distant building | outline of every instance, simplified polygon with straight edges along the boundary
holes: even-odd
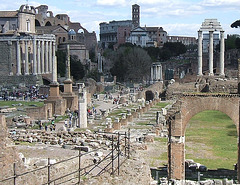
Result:
[[[167,32],[161,27],[146,27],[146,29],[148,32],[148,34],[152,41],[156,43],[156,45],[154,46],[158,47],[162,47],[165,42],[166,44],[167,40]]]
[[[187,45],[193,45],[197,44],[197,41],[195,37],[178,36],[167,36],[167,42],[182,42],[182,44]]]
[[[133,20],[127,20],[125,21],[112,21],[108,23],[105,22],[101,23],[100,24],[100,45],[102,48],[106,48],[110,45],[113,45],[118,43],[118,35],[124,35],[124,29],[128,30],[133,28],[132,21]],[[122,40],[121,38],[120,42],[120,44]]]
[[[138,28],[133,29],[130,34],[130,35],[127,40],[126,42],[132,43],[132,44],[143,47],[147,47],[154,46],[154,41],[149,37],[148,32],[145,28],[140,27],[136,27]]]
[[[121,44],[123,44],[127,42],[130,43],[139,45],[143,47],[147,47],[151,46],[160,47],[167,41],[167,32],[162,29],[164,28],[160,27],[140,27],[140,6],[136,4],[132,5],[132,20],[114,21],[100,23],[100,47],[105,48],[106,48],[111,45],[115,47],[117,47]]]
[[[57,44],[63,44],[63,43],[68,41],[68,31],[73,29],[76,33],[76,40],[77,40],[83,44],[84,44],[87,50],[95,53],[95,56],[97,56],[97,40],[96,33],[94,32],[90,33],[84,28],[83,28],[79,22],[72,22],[70,21],[70,17],[66,14],[58,14],[54,17],[52,12],[48,10],[48,6],[46,5],[41,5],[38,7],[36,7],[36,17],[35,21],[37,32],[43,34],[49,33],[56,34],[57,40]]]
[[[2,27],[0,34],[0,66],[1,64],[0,73],[0,84],[11,85],[11,84],[20,85],[18,84],[33,85],[43,82],[42,78],[46,79],[51,82],[52,65],[53,66],[55,58],[55,43],[55,35],[51,34],[35,34],[35,18],[36,10],[33,6],[23,5],[16,11],[0,11],[0,23]]]
[[[22,83],[26,85],[31,85],[42,84],[43,82],[47,82],[46,84],[52,81],[52,70],[55,58],[55,52],[60,45],[70,43],[71,53],[77,56],[80,61],[84,63],[89,63],[89,51],[94,52],[97,57],[97,41],[95,32],[90,33],[78,23],[74,23],[70,22],[70,18],[65,14],[59,14],[54,17],[52,12],[48,10],[48,5],[42,5],[36,8],[28,5],[22,5],[19,10],[13,11],[0,11],[0,59],[1,57],[0,64],[1,65],[0,72],[0,84],[5,84],[9,85],[11,84],[18,85]]]

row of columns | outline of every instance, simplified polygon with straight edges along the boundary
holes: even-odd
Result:
[[[209,76],[214,76],[213,69],[213,32],[215,31],[209,31]],[[202,42],[203,38],[202,37],[202,31],[198,31],[198,75],[201,76],[203,75],[202,70]],[[223,76],[224,76],[224,49],[225,51],[224,42],[224,31],[220,31],[220,75]]]
[[[163,80],[162,77],[162,65],[160,64],[153,64],[151,68],[151,81],[162,81]]]
[[[52,73],[53,69],[53,65],[55,58],[55,50],[56,52],[55,45],[55,41],[50,41],[40,40],[32,39],[34,40],[30,40],[18,41],[16,42],[17,46],[17,69],[16,74],[19,75],[28,75],[30,74],[29,65],[29,56],[30,52],[29,51],[30,41],[32,41],[33,51],[32,55],[33,55],[31,63],[32,63],[32,70],[31,72],[33,75],[42,74]],[[21,57],[21,53],[24,53],[24,52],[21,52],[21,44],[22,46],[24,45],[25,47],[22,47],[22,51],[24,48],[25,54],[25,58],[24,59],[22,55]],[[22,62],[23,64],[23,71],[25,72],[22,72]]]

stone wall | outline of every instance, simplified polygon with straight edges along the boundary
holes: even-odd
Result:
[[[10,72],[12,72],[14,68],[16,72],[16,58],[13,58],[13,56],[16,56],[16,48],[12,44],[14,43],[6,41],[4,42],[0,42],[0,63],[1,65],[0,76],[6,76],[10,75]]]
[[[44,104],[44,106],[40,107],[32,108],[34,107],[30,108],[26,108],[27,115],[32,119],[30,120],[47,120],[49,118],[53,117],[52,110],[52,104],[48,103],[49,104]]]
[[[0,115],[0,167],[1,171],[0,176],[0,180],[4,179],[8,177],[13,176],[13,163],[16,163],[16,171],[19,172],[23,172],[27,169],[23,166],[23,162],[20,159],[19,155],[11,140],[8,137],[8,130],[6,126],[6,122],[5,117],[4,115]],[[34,175],[31,175],[31,178],[23,179],[21,177],[16,180],[17,184],[40,184],[38,179],[36,175],[32,174]],[[12,183],[13,185],[13,180],[9,180],[2,183],[0,184],[4,185],[8,185]]]
[[[168,150],[169,162],[169,178],[171,179],[184,180],[185,173],[184,169],[186,168],[184,163],[185,159],[185,153],[184,149],[185,141],[185,133],[187,125],[192,117],[198,113],[207,110],[217,110],[222,112],[228,115],[232,120],[236,126],[238,132],[239,128],[239,99],[238,95],[220,94],[205,94],[191,94],[182,96],[176,103],[169,112],[167,120],[169,128],[169,146]],[[238,169],[238,178],[240,172]],[[238,160],[238,165],[240,163]]]
[[[41,85],[43,84],[43,81],[41,76],[39,75],[26,75],[28,76],[23,75],[17,76],[8,76],[10,75],[2,76],[0,75],[1,76],[0,80],[0,84],[1,84],[7,87],[8,86],[18,86],[20,84],[27,86],[36,85],[36,84]]]
[[[142,98],[146,99],[146,91],[153,91],[151,92],[155,95],[155,92],[158,92],[158,94],[162,93],[163,89],[164,89],[164,85],[163,82],[157,82],[155,83],[142,91],[138,93],[137,97],[136,98],[136,99],[140,99]],[[155,98],[157,97],[153,97]]]

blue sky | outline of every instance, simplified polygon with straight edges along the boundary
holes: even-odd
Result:
[[[28,0],[29,5],[37,6],[43,4],[48,5],[50,11],[52,11],[54,15],[61,13],[65,13],[69,15],[72,22],[78,22],[90,32],[94,31],[99,35],[99,22],[108,22],[114,20],[131,20],[131,5],[136,4],[140,5],[140,22],[141,26],[149,26],[163,27],[168,33],[168,35],[189,36],[193,36],[197,37],[197,32],[205,18],[217,18],[225,31],[225,36],[228,34],[240,34],[240,28],[231,28],[229,25],[240,18],[240,0]],[[22,4],[26,4],[26,0],[11,1],[7,0],[0,0],[0,10],[17,10]]]

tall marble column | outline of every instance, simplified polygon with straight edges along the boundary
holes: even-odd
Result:
[[[48,42],[47,40],[45,43],[45,65],[46,73],[49,73],[49,62],[48,64],[49,60],[48,62],[49,57],[49,53],[48,52],[49,48],[47,47],[49,47]]]
[[[28,41],[25,41],[25,75],[29,75],[29,62],[28,59],[29,61],[28,54]]]
[[[33,75],[36,75],[37,74],[37,70],[36,57],[36,40],[37,39],[33,38]]]
[[[202,76],[203,75],[202,72],[202,31],[198,31],[198,76]]]
[[[49,46],[49,72],[52,73],[52,54],[53,56],[52,51],[52,41],[50,41]]]
[[[66,79],[70,79],[70,47],[71,46],[67,45],[67,54],[66,58],[67,56],[66,63]]]
[[[151,79],[149,80],[153,81],[153,65],[151,68]]]
[[[209,31],[209,76],[214,76],[213,69],[213,31]]]
[[[164,80],[163,79],[162,74],[162,65],[160,65],[160,81]]]
[[[37,73],[40,74],[41,74],[41,53],[40,46],[40,42],[41,41],[37,40]]]
[[[224,53],[225,49],[224,36],[224,31],[220,31],[220,75],[222,76],[226,75],[224,73]]]
[[[17,76],[21,75],[21,56],[20,45],[19,41],[15,42],[17,43],[17,68],[16,75],[19,75]]]
[[[41,71],[43,75],[45,72],[45,67],[44,54],[44,41],[41,41]]]
[[[55,55],[55,42],[53,42],[53,48],[52,59],[52,63],[53,61],[52,66],[53,67],[52,69],[53,73],[52,71],[52,80],[54,84],[58,83],[57,80],[57,57]]]

